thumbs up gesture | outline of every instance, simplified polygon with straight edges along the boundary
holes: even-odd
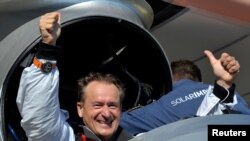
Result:
[[[235,78],[238,72],[239,72],[240,66],[239,62],[232,56],[227,53],[222,53],[219,59],[216,59],[212,52],[208,50],[203,51],[208,58],[213,69],[214,75],[218,78],[217,82],[218,84],[224,86],[222,87],[228,88],[232,85],[233,81]]]

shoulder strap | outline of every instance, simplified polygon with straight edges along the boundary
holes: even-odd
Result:
[[[74,137],[76,137],[76,141],[87,141],[86,136],[83,134],[78,134]]]

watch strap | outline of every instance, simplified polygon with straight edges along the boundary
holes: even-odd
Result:
[[[56,64],[54,63],[48,62],[50,61],[42,63],[37,57],[34,57],[33,62],[33,63],[36,67],[41,69],[42,71],[47,73],[48,72],[49,72],[56,67]]]

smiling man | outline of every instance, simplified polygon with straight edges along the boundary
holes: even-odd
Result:
[[[116,138],[114,135],[115,132],[118,131],[120,121],[121,113],[121,102],[124,96],[124,91],[120,81],[113,76],[109,74],[94,73],[90,73],[87,77],[81,78],[78,82],[78,90],[79,100],[80,100],[77,104],[78,115],[83,119],[83,123],[96,135],[104,141],[112,141]]]

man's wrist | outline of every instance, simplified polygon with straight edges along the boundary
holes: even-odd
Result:
[[[56,40],[47,40],[43,39],[42,42],[43,43],[53,46],[56,46]]]
[[[39,45],[38,52],[37,50],[36,57],[39,59],[53,60],[57,60],[59,56],[60,52],[60,48],[61,49],[59,46],[55,46],[51,45],[41,42]]]
[[[235,85],[234,83],[228,88],[225,87],[217,83],[219,82],[217,80],[214,85],[213,93],[222,101],[220,102],[228,103],[233,102],[233,100],[235,89]]]
[[[231,87],[233,83],[231,82],[227,82],[223,80],[219,79],[215,81],[217,82],[216,83],[222,87],[226,88],[227,89]]]

